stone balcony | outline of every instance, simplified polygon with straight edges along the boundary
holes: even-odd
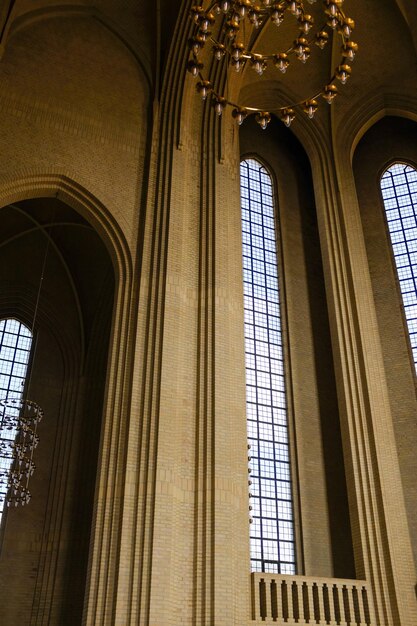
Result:
[[[376,626],[371,595],[368,590],[367,582],[359,580],[326,578],[258,573],[252,573],[252,620],[257,624],[275,624],[291,626],[315,625],[326,626]]]

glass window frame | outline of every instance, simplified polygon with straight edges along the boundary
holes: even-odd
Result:
[[[7,367],[3,363],[10,363],[10,374],[0,375],[0,400],[19,400],[23,398],[27,387],[34,346],[34,333],[23,321],[14,316],[0,317],[0,370],[6,371]],[[7,509],[6,501],[7,491],[0,486],[2,495],[0,499],[0,526],[2,525]],[[6,432],[0,425],[0,434],[5,441],[12,441],[13,431]],[[0,465],[3,469],[10,471],[12,467],[12,461],[7,468],[8,458],[1,456]],[[19,409],[8,408],[8,414]],[[26,353],[26,360],[23,353]]]
[[[241,197],[243,253],[245,303],[252,304],[253,333],[248,337],[245,324],[245,341],[254,354],[254,359],[262,361],[253,378],[261,383],[246,391],[258,403],[255,413],[259,416],[253,423],[249,418],[249,409],[254,408],[251,403],[248,408],[248,431],[257,430],[258,438],[256,443],[248,436],[249,443],[253,442],[251,485],[252,494],[251,555],[251,571],[291,574],[297,573],[299,558],[297,547],[296,500],[297,492],[293,468],[294,462],[288,342],[283,301],[284,286],[277,198],[275,182],[270,170],[258,157],[250,155],[241,159],[241,165],[248,162],[257,163],[260,196],[256,198],[254,211],[249,205],[250,195],[249,189],[251,180],[255,180],[254,172],[247,175],[244,186],[241,179]],[[253,212],[255,218],[261,214],[265,204],[262,192],[269,198],[263,218],[255,220],[255,232],[245,219]],[[257,354],[258,346],[268,343],[260,336],[264,330],[270,339],[265,353]],[[262,248],[264,253],[248,260],[248,250]],[[268,423],[269,418],[260,419],[259,409],[264,413],[273,415],[274,424]],[[270,481],[274,481],[272,497],[265,495]],[[291,553],[289,561],[279,557],[283,551]],[[288,531],[289,516],[291,520],[292,531],[289,538]],[[267,372],[265,362],[269,359],[271,363]],[[264,382],[268,375],[270,380],[269,388]],[[250,315],[245,305],[246,322]],[[260,172],[268,178],[267,183],[263,180]],[[266,305],[258,306],[263,297]],[[259,405],[259,395],[263,397],[263,403]],[[277,439],[272,445],[268,438],[273,440],[277,435]],[[256,327],[255,320],[261,324],[260,329]],[[275,516],[270,511],[271,505],[275,510]],[[248,286],[249,275],[252,279],[252,284]],[[262,471],[264,475],[259,474],[262,461]],[[286,463],[286,471],[280,466]],[[260,429],[264,436],[259,438]],[[268,296],[274,296],[269,302]],[[285,436],[281,435],[284,428]]]
[[[390,162],[379,175],[378,182],[386,231],[398,293],[407,344],[410,356],[410,360],[414,367],[414,373],[417,374],[417,238],[417,165],[398,158]],[[409,174],[415,171],[415,180],[414,201],[407,182],[405,172],[409,168]],[[405,176],[401,189],[389,184],[393,177]],[[407,224],[411,217],[414,221],[414,239],[408,236],[411,231]],[[415,316],[409,314],[414,300],[416,309]],[[411,204],[406,202],[406,198],[410,198]],[[399,174],[403,167],[403,175]]]

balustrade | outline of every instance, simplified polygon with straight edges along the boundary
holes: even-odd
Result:
[[[372,602],[366,581],[259,573],[252,573],[252,619],[259,624],[280,624],[288,626],[318,625],[323,626],[376,626]]]

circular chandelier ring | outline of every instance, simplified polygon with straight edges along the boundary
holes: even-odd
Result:
[[[226,106],[233,107],[233,116],[240,125],[250,112],[258,112],[257,119],[262,128],[266,128],[271,118],[270,113],[259,107],[243,107],[221,95],[203,73],[204,65],[197,58],[208,40],[211,44],[215,57],[219,62],[228,57],[228,65],[239,71],[243,65],[250,62],[257,73],[262,75],[270,61],[284,74],[289,66],[288,56],[295,54],[304,64],[310,56],[310,45],[314,42],[322,50],[329,39],[329,33],[333,30],[340,35],[342,42],[342,57],[333,74],[324,87],[308,98],[270,109],[280,115],[282,121],[289,127],[295,116],[293,107],[302,107],[309,118],[313,118],[318,106],[317,98],[322,97],[330,104],[338,93],[335,80],[345,84],[351,73],[349,62],[353,60],[358,49],[358,45],[350,39],[355,23],[342,9],[343,0],[323,0],[324,12],[327,17],[325,22],[313,37],[306,38],[313,26],[314,19],[304,11],[303,0],[281,0],[277,3],[270,0],[262,0],[263,6],[251,0],[212,0],[205,9],[202,5],[193,6],[191,12],[195,25],[195,34],[189,41],[191,56],[188,61],[187,69],[193,76],[198,77],[197,89],[204,101],[210,93],[216,114],[221,115]],[[269,18],[279,26],[288,12],[295,16],[300,25],[300,35],[286,51],[269,54],[262,54],[249,51],[242,42],[238,42],[238,36],[247,18],[250,22],[250,28],[264,26]],[[220,13],[224,14],[219,37],[213,37],[209,29]],[[256,13],[256,24],[251,17],[252,13]],[[307,0],[312,4],[317,0]],[[280,14],[277,22],[276,14]]]

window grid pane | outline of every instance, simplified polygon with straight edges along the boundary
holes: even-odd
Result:
[[[16,319],[2,319],[0,323],[0,400],[22,399],[32,340],[32,335],[29,329]],[[17,431],[6,427],[0,421],[0,442],[15,441]],[[7,484],[6,480],[0,480],[0,523],[3,514],[7,492]],[[11,470],[11,460],[5,451],[4,456],[0,451],[0,471],[7,473]],[[19,414],[18,409],[8,408],[7,415]]]
[[[381,189],[397,272],[414,360],[415,367],[417,371],[417,250],[417,171],[410,166],[400,163],[396,163],[385,172],[381,179]]]
[[[296,570],[294,538],[293,513],[284,371],[279,298],[273,190],[270,176],[257,160],[249,159],[242,162],[240,167],[243,247],[243,270],[245,305],[246,385],[248,440],[251,447],[251,516],[253,520],[250,530],[251,560],[252,571],[294,574]]]

